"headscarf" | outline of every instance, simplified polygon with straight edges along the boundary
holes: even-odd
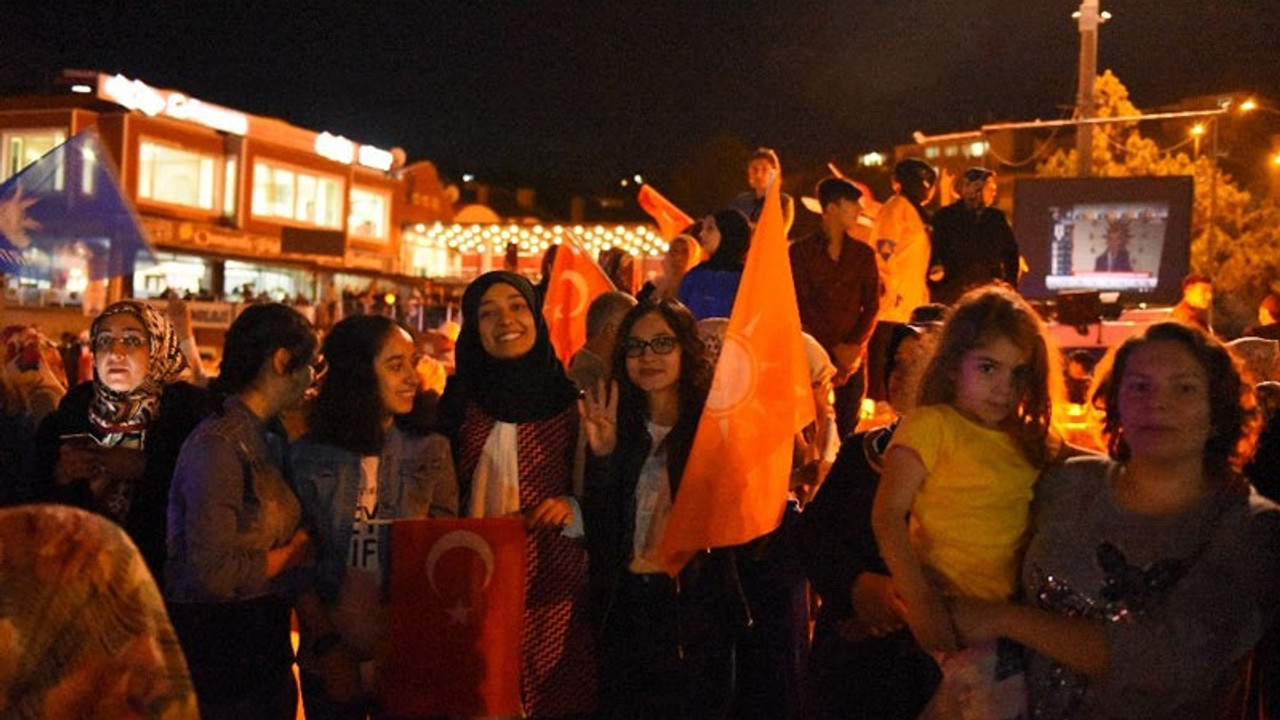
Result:
[[[462,299],[463,321],[456,345],[456,373],[446,392],[445,406],[461,401],[473,400],[489,415],[497,420],[512,423],[534,422],[556,416],[577,400],[577,389],[567,377],[550,341],[549,331],[541,311],[541,304],[531,283],[522,276],[506,271],[493,271],[480,276],[467,287]],[[500,283],[510,285],[520,293],[528,304],[534,319],[535,343],[529,352],[516,359],[502,360],[493,357],[484,349],[479,330],[480,299],[492,286]]]
[[[714,253],[707,259],[700,264],[709,269],[741,271],[744,266],[751,239],[751,229],[745,216],[733,209],[719,210],[712,214],[721,236],[720,244]]]
[[[90,344],[94,349],[104,320],[112,315],[128,314],[137,318],[147,334],[149,365],[145,376],[136,388],[126,392],[114,391],[101,382],[96,370],[96,358],[93,384],[94,397],[89,406],[89,420],[98,430],[109,434],[138,432],[147,429],[156,416],[161,395],[166,385],[172,383],[186,367],[186,360],[179,347],[179,341],[172,326],[164,315],[147,304],[134,300],[122,300],[109,306],[93,321],[90,331]]]

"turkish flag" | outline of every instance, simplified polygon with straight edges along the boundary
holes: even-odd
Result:
[[[674,577],[693,554],[706,548],[738,545],[768,533],[780,524],[788,492],[794,434],[814,419],[814,405],[784,230],[778,182],[772,180],[751,244],[708,397],[659,549],[660,563]]]
[[[590,303],[601,294],[614,289],[613,283],[596,262],[570,238],[560,244],[555,257],[543,306],[543,313],[549,328],[551,342],[562,363],[567,367],[573,354],[586,343],[586,317]]]
[[[395,521],[391,534],[390,622],[386,645],[380,667],[383,674],[383,702],[390,716],[521,716],[521,632],[525,592],[525,532],[521,518],[488,518],[484,519],[436,519]]]
[[[659,228],[659,234],[668,241],[678,235],[691,225],[695,221],[674,204],[650,185],[644,183],[640,188],[637,198],[638,203],[642,209],[654,219]]]

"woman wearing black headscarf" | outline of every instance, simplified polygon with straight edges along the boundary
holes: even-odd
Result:
[[[708,258],[685,274],[679,290],[679,299],[698,320],[713,317],[728,317],[732,310],[751,240],[751,230],[746,218],[738,210],[728,209],[715,212],[703,219],[699,240],[704,254],[711,254]]]
[[[551,344],[533,286],[520,275],[499,271],[483,275],[472,282],[463,295],[463,323],[456,347],[456,374],[450,380],[439,408],[443,429],[453,441],[464,514],[472,517],[523,516],[527,522],[526,597],[522,642],[522,692],[525,711],[529,717],[550,717],[588,713],[595,708],[595,667],[588,611],[588,566],[585,545],[561,532],[565,526],[582,524],[573,495],[573,469],[578,430],[575,386],[568,380]]]

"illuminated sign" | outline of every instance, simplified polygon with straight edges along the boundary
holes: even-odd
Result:
[[[358,154],[358,161],[360,165],[374,169],[384,171],[390,171],[394,161],[394,157],[391,152],[369,145],[361,145]]]
[[[317,154],[327,159],[344,164],[351,164],[355,162],[362,166],[386,172],[393,167],[393,153],[370,145],[357,145],[346,138],[323,131],[315,138],[314,149]]]
[[[344,164],[351,164],[355,158],[355,144],[342,136],[336,136],[327,132],[323,132],[316,137],[314,144],[314,149],[317,154],[325,158]]]
[[[189,97],[181,93],[153,88],[137,80],[132,80],[118,74],[99,82],[99,97],[133,110],[138,110],[149,116],[163,116],[199,124],[221,131],[242,136],[247,135],[249,120],[245,114]]]

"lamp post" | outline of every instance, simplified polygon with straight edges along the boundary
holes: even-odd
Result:
[[[1072,15],[1077,21],[1080,39],[1077,104],[1076,120],[1087,120],[1093,118],[1096,110],[1093,97],[1094,82],[1096,78],[1098,27],[1110,18],[1110,14],[1099,10],[1099,0],[1082,0],[1078,10]],[[1086,123],[1077,126],[1077,176],[1088,177],[1090,173],[1093,125]]]

